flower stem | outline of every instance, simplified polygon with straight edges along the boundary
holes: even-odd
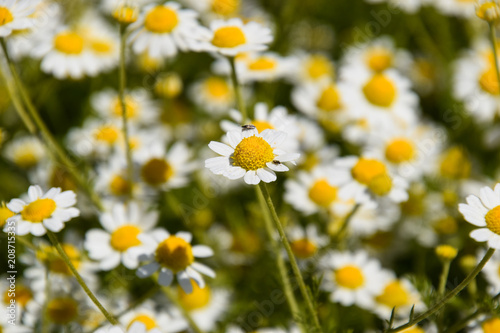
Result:
[[[193,319],[189,312],[179,300],[177,296],[175,294],[171,289],[170,287],[162,286],[162,289],[165,294],[169,299],[182,313],[184,317],[188,322],[192,330],[196,333],[203,333],[203,331],[201,330]]]
[[[99,309],[109,322],[113,325],[117,325],[118,323],[116,319],[106,310],[89,288],[80,275],[65,252],[57,238],[55,234],[51,231],[47,230],[48,237],[58,252],[61,257],[69,267],[76,279],[83,289],[88,296]]]
[[[126,43],[126,24],[120,24],[120,59],[119,82],[119,98],[121,106],[122,116],[122,128],[124,136],[124,141],[126,154],[128,178],[131,185],[133,184],[133,174],[134,174],[132,158],[129,135],[127,117],[126,108],[127,108],[125,95],[126,79],[125,61]],[[133,194],[131,190],[130,194],[131,198]]]
[[[437,312],[462,290],[472,281],[473,281],[489,260],[494,254],[495,250],[490,248],[486,253],[482,260],[478,264],[462,282],[456,287],[452,290],[425,312],[415,318],[407,323],[398,327],[388,330],[389,333],[399,332],[416,324],[417,324]]]
[[[496,74],[497,82],[497,89],[499,89],[500,91],[500,68],[498,60],[498,56],[495,29],[494,25],[491,23],[489,23],[490,40],[494,57],[494,61]]]
[[[323,333],[312,301],[309,293],[303,279],[296,260],[279,218],[277,214],[269,192],[265,183],[259,183],[259,188],[264,198],[272,217],[274,223],[279,233],[282,242],[288,255],[291,266],[299,287],[299,288],[304,299],[308,310],[313,320],[314,328],[313,332]]]
[[[351,210],[345,218],[341,226],[336,234],[336,242],[338,242],[341,238],[342,240],[343,235],[347,229],[348,226],[350,221],[362,204],[356,203],[352,210]]]
[[[229,57],[228,59],[230,63],[231,69],[231,78],[233,86],[233,88],[236,100],[239,110],[242,116],[242,124],[245,124],[247,122],[248,118],[247,112],[243,98],[242,99],[241,88],[238,79],[236,70],[235,61],[235,57]]]
[[[480,308],[475,311],[464,318],[447,329],[446,330],[447,333],[454,333],[466,327],[469,322],[484,313],[488,312],[490,310],[487,308]],[[500,297],[500,293],[492,297],[492,301],[497,301]]]
[[[451,261],[449,260],[447,260],[443,262],[443,267],[442,272],[440,276],[440,280],[438,290],[438,296],[441,297],[443,296],[445,291],[446,283],[448,279],[449,272]]]
[[[286,299],[295,322],[301,327],[301,332],[307,332],[303,324],[303,320],[300,316],[300,312],[291,284],[286,268],[282,253],[278,243],[273,235],[273,223],[262,192],[259,187],[255,187],[258,200],[262,210],[265,225],[265,229],[272,247],[276,255],[276,262],[283,286]]]

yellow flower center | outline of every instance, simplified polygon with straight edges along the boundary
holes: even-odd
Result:
[[[373,178],[368,185],[368,187],[370,191],[377,195],[382,196],[386,195],[387,194],[391,191],[392,187],[392,180],[390,176],[386,173],[384,174],[378,175]]]
[[[3,202],[1,206],[0,204],[0,227],[3,227],[5,224],[7,219],[15,215],[15,214],[6,207],[4,203]]]
[[[23,220],[28,221],[34,223],[40,223],[44,220],[50,217],[56,208],[56,204],[54,200],[47,198],[43,199],[38,199],[32,202],[25,206],[21,212],[21,217],[22,215]]]
[[[60,52],[71,55],[77,55],[82,53],[84,45],[84,40],[78,33],[74,32],[62,32],[55,36],[54,41],[54,47]]]
[[[30,289],[25,286],[21,284],[16,284],[15,291],[15,296],[7,289],[4,294],[4,303],[6,304],[10,304],[11,299],[14,299],[16,303],[23,307],[25,307],[28,302],[33,298],[33,295]]]
[[[341,100],[340,95],[337,89],[334,85],[330,85],[324,89],[321,94],[317,102],[317,106],[322,110],[327,111],[333,111],[337,110],[341,108]]]
[[[13,21],[13,16],[11,12],[8,8],[4,7],[0,7],[0,26],[1,26],[5,25]]]
[[[309,190],[309,198],[315,203],[320,206],[324,207],[328,207],[337,197],[337,188],[330,185],[326,179],[319,179],[313,184]]]
[[[495,69],[491,66],[490,68],[486,70],[480,75],[479,80],[479,84],[482,90],[492,95],[496,95],[500,94],[499,86],[497,77]]]
[[[233,14],[238,10],[240,5],[240,1],[238,0],[213,0],[211,7],[213,12],[216,14],[223,16],[229,16]]]
[[[136,8],[125,5],[121,6],[119,6],[113,13],[112,15],[117,21],[121,23],[128,24],[132,23],[136,21],[138,17],[138,11]]]
[[[112,232],[110,242],[111,246],[116,250],[120,252],[124,252],[131,247],[140,245],[141,243],[137,237],[141,233],[141,229],[136,226],[132,225],[125,225],[118,228]]]
[[[498,19],[499,15],[500,9],[497,3],[490,1],[491,2],[486,2],[480,5],[476,10],[476,14],[480,19],[485,20],[489,22],[492,22]]]
[[[212,45],[222,48],[233,48],[243,44],[246,42],[246,37],[242,29],[236,26],[229,26],[225,27],[222,27],[215,31],[212,41]]]
[[[120,175],[115,175],[110,182],[109,186],[111,194],[118,196],[128,195],[130,194],[132,190],[132,186],[130,182],[124,177]]]
[[[168,33],[172,32],[179,22],[177,12],[167,7],[163,6],[158,6],[153,9],[146,15],[145,22],[145,28],[150,31],[154,33]]]
[[[385,155],[388,160],[393,163],[399,163],[411,161],[415,154],[414,144],[408,139],[400,138],[402,139],[396,139],[391,142],[386,146]]]
[[[500,235],[500,206],[497,206],[486,213],[485,217],[486,225],[488,229],[497,234]]]
[[[418,326],[413,326],[413,327],[406,329],[400,332],[407,333],[425,333],[425,330],[422,328]]]
[[[455,179],[464,179],[469,177],[471,169],[471,164],[468,159],[463,149],[459,147],[452,147],[446,151],[442,157],[440,168],[440,173],[445,177]]]
[[[227,100],[229,98],[231,91],[229,86],[225,80],[221,78],[215,77],[211,77],[207,79],[206,79],[204,83],[205,88],[209,95],[217,99]]]
[[[125,98],[126,117],[129,119],[134,118],[137,116],[139,107],[138,103],[131,96],[127,95]],[[122,115],[123,110],[122,109],[122,105],[119,98],[118,97],[113,101],[112,112],[113,116],[117,117],[121,117]]]
[[[482,323],[483,332],[486,333],[495,333],[500,332],[500,319],[498,318],[492,318],[488,320],[487,320]]]
[[[30,147],[23,147],[22,150],[20,149],[15,152],[13,158],[13,162],[20,167],[27,169],[28,169],[34,166],[39,162],[39,158],[37,153]]]
[[[381,295],[377,296],[376,299],[377,302],[385,305],[390,308],[403,306],[409,304],[409,297],[408,293],[402,284],[398,281],[393,281],[387,285]]]
[[[190,311],[198,309],[203,308],[209,304],[211,297],[211,291],[209,287],[205,286],[204,288],[200,288],[192,279],[191,284],[193,288],[192,293],[187,293],[179,286],[177,287],[179,299],[186,309]]]
[[[134,322],[139,322],[145,325],[146,331],[148,331],[158,326],[155,320],[155,319],[148,315],[144,314],[139,314],[132,319],[127,327],[130,328]]]
[[[75,320],[78,314],[78,305],[76,301],[70,298],[63,297],[59,298],[55,298],[49,301],[46,309],[47,315],[51,321],[57,324],[64,325],[69,323]]]
[[[438,257],[444,260],[450,260],[454,259],[457,255],[458,251],[455,247],[448,245],[441,245],[437,247],[436,246],[435,252]]]
[[[252,62],[247,67],[251,70],[258,71],[262,71],[271,70],[275,68],[276,68],[276,62],[274,59],[267,57],[261,57],[256,60]]]
[[[252,136],[243,139],[237,146],[233,154],[233,165],[241,167],[246,170],[257,170],[266,166],[266,163],[272,162],[274,158],[273,148],[262,137]]]
[[[384,175],[387,173],[386,166],[381,162],[375,159],[370,159],[360,158],[354,167],[352,168],[351,173],[354,179],[363,184],[369,185],[372,180],[377,176]]]
[[[342,287],[350,289],[356,289],[361,287],[364,283],[364,277],[362,271],[358,267],[349,265],[343,267],[339,269],[334,273],[336,282]]]
[[[175,272],[179,271],[184,269],[190,265],[194,262],[194,257],[192,251],[191,245],[181,238],[176,236],[171,235],[171,236],[160,243],[157,248],[155,254],[156,261],[161,265],[170,269]]]
[[[367,100],[374,105],[381,107],[390,107],[394,101],[396,96],[396,88],[393,83],[389,78],[382,74],[375,74],[365,85],[363,88],[363,92]]]
[[[439,234],[444,235],[450,235],[455,233],[458,231],[458,227],[457,222],[452,216],[446,216],[446,217],[439,219],[438,220],[434,222],[433,227],[435,231]]]
[[[91,41],[90,46],[92,50],[96,53],[103,54],[107,54],[111,52],[113,48],[111,43],[109,41],[102,39],[95,39]]]
[[[259,133],[267,129],[274,129],[274,126],[268,122],[267,121],[263,121],[255,120],[250,123],[255,126]]]
[[[41,255],[42,258],[44,258],[50,271],[55,273],[62,274],[68,276],[72,276],[72,272],[64,260],[60,257],[55,248],[51,247],[47,247],[46,255]],[[62,244],[62,246],[72,263],[77,269],[80,267],[81,257],[80,251],[77,248],[70,244]]]
[[[157,158],[153,158],[147,162],[143,165],[141,171],[141,175],[145,182],[150,185],[155,186],[160,185],[166,182],[171,178],[174,173],[174,171],[170,164],[164,159]]]
[[[366,60],[369,68],[376,72],[381,72],[391,67],[393,62],[393,55],[389,50],[380,48],[370,51]]]
[[[301,166],[304,169],[309,171],[311,170],[320,163],[321,160],[320,160],[319,156],[315,153],[309,153],[311,154],[306,154],[305,159]]]
[[[291,242],[289,242],[293,252],[298,258],[303,259],[309,258],[313,256],[316,252],[317,250],[317,246],[312,242],[306,238],[302,238],[302,239],[295,240]]]
[[[315,79],[325,76],[331,77],[334,73],[334,69],[329,59],[321,55],[312,55],[308,60],[306,65],[306,69],[308,74],[310,78]]]
[[[106,143],[110,145],[114,144],[117,140],[119,136],[119,134],[118,129],[111,125],[105,125],[95,130],[94,134],[94,138],[98,141],[101,141]]]

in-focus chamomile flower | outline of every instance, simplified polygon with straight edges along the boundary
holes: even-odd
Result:
[[[309,224],[304,228],[298,226],[294,226],[290,227],[286,230],[290,244],[292,250],[295,256],[299,259],[307,259],[312,257],[316,254],[319,249],[328,244],[329,240],[328,236],[320,234],[316,225],[314,224]]]
[[[285,132],[268,129],[260,133],[252,124],[240,131],[231,131],[227,133],[226,137],[228,144],[212,141],[209,145],[210,149],[223,156],[207,159],[204,166],[209,169],[215,174],[219,174],[231,179],[239,179],[243,177],[247,184],[258,184],[261,180],[267,183],[277,180],[276,174],[273,171],[289,171],[288,167],[283,164],[283,162],[292,162],[299,158],[300,155],[296,153],[287,153],[280,148],[287,136]]]
[[[144,234],[140,235],[139,239],[144,245],[147,254],[142,255],[139,259],[147,264],[138,268],[136,272],[137,276],[141,278],[147,278],[159,270],[158,283],[163,286],[169,286],[172,282],[175,275],[179,284],[186,293],[190,293],[194,290],[190,280],[193,279],[200,288],[204,287],[205,283],[201,274],[211,277],[215,277],[215,273],[212,269],[205,265],[195,261],[195,258],[205,258],[213,255],[212,249],[204,245],[191,246],[192,235],[187,232],[179,232],[174,235],[169,233],[163,229],[155,229],[150,235]]]
[[[34,20],[32,16],[40,0],[4,0],[0,2],[0,37],[8,37],[13,31],[31,28]]]
[[[89,254],[89,258],[99,261],[99,265],[102,270],[110,270],[116,267],[121,263],[126,267],[130,269],[135,269],[138,265],[138,257],[141,253],[138,247],[142,244],[138,237],[141,233],[150,231],[156,224],[158,217],[158,213],[154,211],[148,211],[135,202],[129,202],[126,206],[120,203],[116,203],[112,206],[110,211],[103,213],[100,217],[101,224],[105,230],[97,229],[90,229],[86,234],[85,247]]]
[[[179,50],[184,51],[189,49],[189,43],[188,39],[195,38],[199,25],[197,21],[197,13],[189,9],[182,9],[178,3],[170,1],[160,5],[156,5],[152,4],[145,7],[138,20],[130,26],[131,31],[130,38],[133,50],[137,55],[146,52],[151,58],[159,58],[172,57],[176,56]]]
[[[244,23],[240,18],[236,18],[225,21],[219,20],[212,21],[209,29],[202,30],[198,36],[199,39],[194,46],[195,50],[199,51],[216,52],[226,56],[235,56],[242,52],[263,51],[267,49],[268,45],[273,39],[270,29],[256,22],[252,22]]]
[[[45,148],[38,138],[30,136],[23,137],[17,138],[6,144],[5,147],[4,154],[5,158],[11,161],[18,166],[22,168],[27,169],[31,168],[35,166],[46,156],[46,152]]]
[[[28,190],[28,197],[26,201],[21,199],[13,199],[6,205],[12,212],[16,213],[17,235],[25,235],[29,233],[35,236],[41,236],[45,234],[47,229],[53,232],[60,232],[64,227],[64,223],[79,215],[79,210],[73,206],[76,204],[76,194],[72,191],[67,191],[61,192],[61,188],[51,188],[44,194],[41,188],[36,185],[31,185]]]
[[[471,238],[472,238],[479,242],[483,242],[487,241],[490,248],[496,249],[500,249],[500,184],[496,184],[494,190],[488,187],[483,187],[479,193],[479,197],[474,195],[470,195],[466,198],[467,204],[459,204],[459,210],[465,218],[465,220],[480,228],[473,230],[470,234]]]
[[[214,115],[220,115],[227,112],[234,104],[235,100],[233,88],[229,81],[219,76],[210,76],[195,82],[189,89],[189,93],[193,101],[201,110]]]
[[[384,284],[384,275],[380,264],[377,260],[369,258],[366,252],[359,251],[354,253],[346,252],[333,252],[322,258],[320,264],[324,273],[324,279],[322,288],[327,291],[331,292],[330,299],[333,302],[337,302],[345,306],[357,305],[362,308],[369,309],[373,304],[373,297],[377,295],[383,290]]]

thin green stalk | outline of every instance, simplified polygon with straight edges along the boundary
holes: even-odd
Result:
[[[295,321],[300,327],[302,332],[308,332],[304,326],[304,321],[301,317],[299,307],[293,291],[280,247],[273,235],[273,231],[272,220],[264,198],[262,193],[257,186],[255,187],[258,200],[262,210],[264,219],[265,229],[273,250],[276,255],[276,262],[284,290],[284,293],[289,307]]]
[[[494,254],[495,250],[490,248],[486,253],[482,260],[478,264],[464,280],[456,287],[437,302],[430,308],[425,312],[416,317],[412,320],[405,324],[390,330],[387,332],[392,333],[399,332],[412,326],[420,322],[434,314],[438,311],[444,306],[473,280],[476,279],[475,278]]]
[[[446,330],[447,333],[455,333],[462,329],[466,327],[470,321],[478,317],[482,314],[487,312],[490,310],[487,308],[479,308],[474,312],[470,314]],[[500,293],[496,295],[491,299],[494,301],[498,300],[499,297],[500,299]]]
[[[442,297],[444,294],[446,285],[448,278],[451,261],[449,260],[447,260],[443,262],[443,268],[440,277],[439,285],[438,290],[438,297]]]
[[[228,57],[229,63],[230,61],[231,71],[231,78],[233,86],[233,88],[236,100],[239,110],[242,116],[242,124],[245,124],[247,122],[248,118],[247,112],[243,98],[242,99],[241,88],[238,79],[236,71],[235,61],[235,57]]]
[[[313,320],[314,328],[314,332],[322,333],[322,331],[317,314],[310,296],[302,276],[295,257],[285,233],[283,227],[277,214],[269,192],[265,183],[261,182],[259,184],[259,190],[263,196],[270,212],[274,223],[279,233],[282,242],[288,255],[291,266],[300,289],[302,295],[304,299],[308,310]]]
[[[342,225],[341,226],[336,235],[336,239],[337,241],[341,239],[342,239],[343,235],[347,229],[348,226],[350,221],[354,215],[358,210],[362,204],[356,203],[352,210],[349,213],[345,218]]]
[[[85,292],[92,301],[99,309],[109,322],[113,325],[117,325],[118,323],[116,319],[109,313],[99,301],[89,288],[80,275],[65,252],[57,238],[55,234],[49,230],[46,230],[50,240],[58,252],[62,259],[63,259],[70,269],[78,282],[84,290]]]
[[[133,184],[133,176],[134,174],[132,158],[129,135],[126,109],[127,109],[125,94],[126,82],[125,57],[126,47],[126,24],[120,24],[120,60],[119,83],[119,98],[121,106],[122,116],[122,128],[124,136],[124,141],[126,154],[127,164],[128,178],[131,185]],[[131,190],[130,194],[131,198],[133,194]]]
[[[497,86],[500,85],[500,69],[498,59],[498,54],[496,42],[496,38],[495,29],[493,24],[489,23],[490,40],[494,57],[494,61],[496,74],[497,82]]]
[[[172,290],[168,287],[162,286],[162,289],[165,294],[169,299],[182,313],[184,317],[188,322],[192,330],[196,333],[202,333],[204,332],[200,329],[191,316],[189,312],[179,300],[178,298]]]

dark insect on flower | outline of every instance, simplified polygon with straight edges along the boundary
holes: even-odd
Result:
[[[240,126],[242,127],[242,131],[246,131],[255,129],[256,127],[254,125],[250,124],[248,124]]]
[[[276,165],[281,165],[281,162],[277,160],[273,160],[272,163]]]

